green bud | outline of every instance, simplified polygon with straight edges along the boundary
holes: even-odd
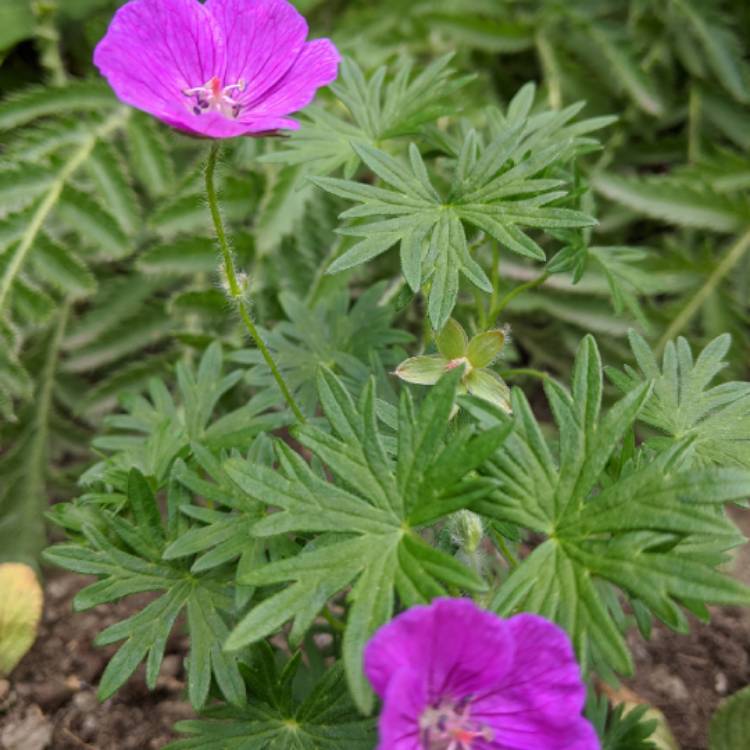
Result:
[[[467,555],[473,555],[478,549],[484,537],[485,532],[482,520],[480,516],[473,512],[468,510],[460,510],[453,514],[450,521],[453,540],[456,545]]]
[[[394,374],[398,377],[406,382],[423,385],[434,385],[446,371],[446,367],[448,363],[442,356],[436,355],[426,355],[409,358],[400,363],[396,369]]]
[[[466,355],[469,361],[474,368],[484,368],[491,364],[495,358],[499,355],[503,348],[506,336],[503,330],[491,330],[474,336],[469,343],[466,351]]]
[[[468,337],[462,326],[455,320],[451,317],[436,337],[436,344],[439,352],[448,360],[453,360],[461,358],[465,356],[468,341]]]
[[[507,385],[500,376],[490,370],[473,370],[464,377],[464,383],[468,393],[491,403],[507,413],[511,414],[510,391]]]

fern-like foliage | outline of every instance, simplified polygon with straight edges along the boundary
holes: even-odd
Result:
[[[329,533],[329,542],[309,544],[299,554],[260,567],[239,577],[239,582],[260,587],[293,582],[253,607],[232,632],[225,646],[233,651],[271,634],[284,623],[292,619],[291,641],[298,643],[328,599],[351,585],[349,610],[343,642],[343,661],[354,700],[363,711],[371,710],[374,699],[362,672],[362,650],[375,629],[389,619],[394,609],[396,591],[405,607],[432,599],[452,586],[475,591],[485,589],[485,583],[472,571],[424,541],[418,529],[488,493],[493,481],[471,477],[471,473],[504,439],[508,429],[502,425],[479,434],[470,426],[456,433],[450,429],[449,418],[460,371],[441,379],[416,411],[409,393],[403,393],[399,407],[397,456],[387,453],[377,422],[373,382],[367,386],[357,404],[336,377],[324,369],[318,377],[319,397],[331,431],[308,425],[295,431],[300,442],[324,463],[337,479],[336,484],[327,481],[285,443],[276,442],[278,472],[237,458],[226,463],[225,470],[243,492],[255,500],[280,509],[255,525],[253,534],[264,537],[287,533]]]
[[[275,661],[273,650],[264,643],[256,649],[255,660],[245,676],[254,695],[242,708],[225,707],[208,711],[204,720],[179,722],[177,730],[191,736],[167,745],[168,750],[208,750],[219,747],[229,750],[238,750],[249,747],[262,747],[270,750],[294,747],[300,750],[332,750],[345,747],[355,750],[368,750],[375,744],[374,721],[361,717],[351,701],[342,668],[339,663],[322,675],[301,700],[296,697],[295,678],[299,678],[301,661],[299,653],[280,672]]]
[[[328,368],[337,373],[357,392],[364,386],[373,368],[395,367],[403,352],[399,346],[411,342],[411,335],[392,327],[394,312],[392,304],[380,303],[384,290],[384,284],[375,284],[349,307],[349,294],[343,289],[331,290],[315,303],[305,303],[290,293],[282,293],[278,299],[287,319],[279,322],[265,337],[288,385],[295,394],[305,412],[312,415],[318,402],[316,379],[321,369]],[[243,349],[231,354],[232,361],[251,366],[246,377],[248,383],[261,388],[270,400],[278,390],[258,349]]]
[[[731,343],[730,335],[724,335],[714,340],[694,359],[688,342],[683,338],[667,343],[661,366],[645,340],[632,330],[628,335],[640,372],[628,366],[624,372],[608,368],[607,375],[622,391],[628,391],[645,381],[653,382],[653,392],[637,418],[667,436],[652,438],[647,444],[662,452],[682,441],[690,442],[686,460],[699,465],[735,466],[750,469],[750,384],[743,382],[729,382],[711,385],[717,376],[727,365],[725,358]]]
[[[225,653],[214,645],[214,637],[228,634],[225,617],[233,608],[232,592],[225,582],[210,573],[200,575],[192,572],[183,560],[165,562],[161,560],[164,548],[181,530],[177,503],[182,495],[173,492],[169,495],[168,520],[164,525],[152,487],[137,469],[132,469],[119,487],[126,500],[117,512],[92,506],[79,526],[80,541],[56,545],[45,552],[46,560],[79,573],[98,576],[99,580],[78,592],[74,604],[77,609],[84,609],[140,592],[157,591],[162,593],[138,613],[107,628],[98,635],[97,642],[101,645],[124,641],[103,674],[99,686],[99,696],[103,700],[113,694],[130,676],[142,660],[146,660],[146,682],[152,689],[155,685],[168,637],[179,615],[185,611],[192,638],[188,669],[189,699],[197,709],[207,701],[213,676],[222,694],[230,704],[243,704],[245,696],[245,685],[240,675],[236,657]]]
[[[238,492],[223,472],[218,457],[225,451],[249,451],[254,461],[263,462],[267,453],[258,434],[289,422],[285,413],[268,413],[268,401],[256,397],[235,408],[219,408],[219,402],[238,385],[242,375],[238,370],[222,376],[222,351],[217,343],[207,349],[196,368],[184,363],[177,364],[178,400],[174,399],[162,382],[153,378],[147,395],[126,398],[127,412],[108,419],[112,434],[100,437],[96,448],[107,455],[80,478],[87,491],[74,502],[55,505],[48,516],[73,538],[69,543],[56,545],[45,551],[46,559],[62,567],[98,577],[98,581],[79,592],[74,605],[81,610],[146,590],[163,592],[137,614],[104,630],[97,639],[101,644],[124,641],[102,677],[99,689],[102,698],[113,694],[145,659],[148,684],[154,686],[167,638],[179,615],[184,611],[193,643],[188,668],[189,697],[196,709],[207,701],[212,679],[230,704],[242,705],[245,692],[236,657],[223,653],[218,643],[228,635],[237,603],[246,601],[248,592],[237,589],[223,574],[226,563],[239,560],[239,572],[256,563],[265,548],[249,543],[249,525],[261,519],[261,506]],[[191,491],[232,510],[225,513],[193,503]],[[166,497],[166,517],[160,516],[160,493]]]
[[[434,328],[440,329],[451,315],[458,293],[460,275],[485,292],[493,291],[486,273],[471,255],[467,238],[467,227],[485,232],[503,247],[521,255],[538,260],[545,260],[545,251],[521,228],[548,229],[591,226],[595,221],[580,210],[552,205],[568,195],[562,180],[551,178],[553,165],[569,157],[577,136],[606,123],[586,121],[570,128],[568,124],[580,107],[573,107],[559,113],[528,117],[534,98],[534,87],[526,86],[511,102],[506,116],[496,116],[491,141],[485,144],[474,130],[470,130],[461,143],[448,190],[442,195],[436,188],[417,146],[410,145],[408,164],[368,145],[353,145],[360,157],[386,187],[330,178],[316,178],[315,183],[337,195],[360,204],[342,213],[342,218],[356,220],[339,230],[344,234],[363,238],[334,261],[328,270],[331,274],[366,262],[399,243],[403,276],[414,291],[429,283],[428,313]]]
[[[306,170],[318,175],[327,174],[343,169],[348,177],[354,173],[361,158],[355,146],[370,146],[403,136],[413,136],[424,124],[432,122],[445,113],[454,111],[450,98],[470,80],[471,76],[457,77],[449,66],[452,55],[444,55],[415,74],[413,61],[404,58],[389,76],[386,66],[379,67],[368,77],[352,58],[344,58],[339,78],[330,88],[349,114],[345,119],[319,106],[310,107],[305,112],[303,126],[282,148],[264,157],[264,161],[304,165]]]
[[[608,468],[622,440],[652,394],[651,382],[638,382],[605,414],[601,413],[602,372],[598,349],[590,336],[580,345],[570,391],[550,379],[544,389],[559,430],[559,449],[552,453],[521,391],[513,392],[514,431],[487,466],[488,475],[500,481],[501,488],[472,507],[490,518],[534,530],[546,538],[515,568],[493,597],[493,607],[504,616],[518,610],[535,611],[560,623],[571,633],[582,660],[628,673],[632,667],[628,650],[617,623],[619,606],[612,587],[622,589],[627,596],[674,628],[683,630],[688,626],[679,604],[695,609],[695,602],[749,603],[748,589],[714,569],[729,548],[739,542],[736,529],[716,505],[745,497],[750,491],[750,473],[738,469],[686,468],[681,460],[686,446],[678,444],[652,461],[619,460],[620,469]]]

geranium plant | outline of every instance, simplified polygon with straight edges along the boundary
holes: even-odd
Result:
[[[724,507],[750,498],[750,386],[747,382],[747,288],[733,269],[746,270],[750,240],[746,149],[750,76],[731,26],[689,0],[656,9],[640,3],[507,3],[507,19],[490,2],[381,4],[275,0],[132,0],[92,10],[93,70],[39,28],[65,22],[66,4],[36,27],[48,81],[0,101],[0,128],[6,135],[0,170],[0,408],[5,418],[0,518],[1,557],[36,563],[45,538],[42,514],[49,494],[57,541],[42,553],[45,562],[96,578],[74,598],[79,610],[149,591],[144,607],[99,633],[98,644],[120,644],[98,683],[102,700],[116,693],[143,662],[148,686],[154,688],[171,632],[187,632],[186,691],[197,718],[179,724],[173,750],[276,748],[414,750],[624,750],[650,747],[651,723],[607,705],[600,686],[633,673],[629,631],[648,637],[655,620],[685,633],[690,613],[707,620],[711,604],[750,605],[750,592],[725,567],[742,538]],[[642,39],[616,33],[627,5],[630,28],[661,29],[659,54],[642,62]],[[687,40],[705,45],[704,64],[685,59]],[[673,86],[686,86],[687,108],[669,97]],[[616,79],[582,63],[583,50]]]

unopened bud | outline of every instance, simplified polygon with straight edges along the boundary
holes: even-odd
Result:
[[[465,509],[453,514],[450,519],[453,540],[456,546],[462,549],[466,554],[473,554],[479,548],[485,533],[483,522],[480,516],[473,512]]]

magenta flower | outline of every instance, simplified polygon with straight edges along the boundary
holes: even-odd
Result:
[[[429,606],[413,607],[377,631],[365,650],[365,673],[382,701],[379,750],[598,750],[600,745],[594,728],[581,714],[586,692],[569,639],[562,629],[537,615],[521,614],[506,620],[481,609],[468,599],[438,599]]]
[[[197,0],[132,0],[117,11],[106,34],[95,49],[94,62],[122,101],[152,114],[173,127],[197,135],[220,138],[299,128],[298,124],[286,116],[309,105],[318,88],[334,81],[340,57],[331,40],[322,39],[306,42],[308,24],[287,0],[208,0],[204,5]]]

